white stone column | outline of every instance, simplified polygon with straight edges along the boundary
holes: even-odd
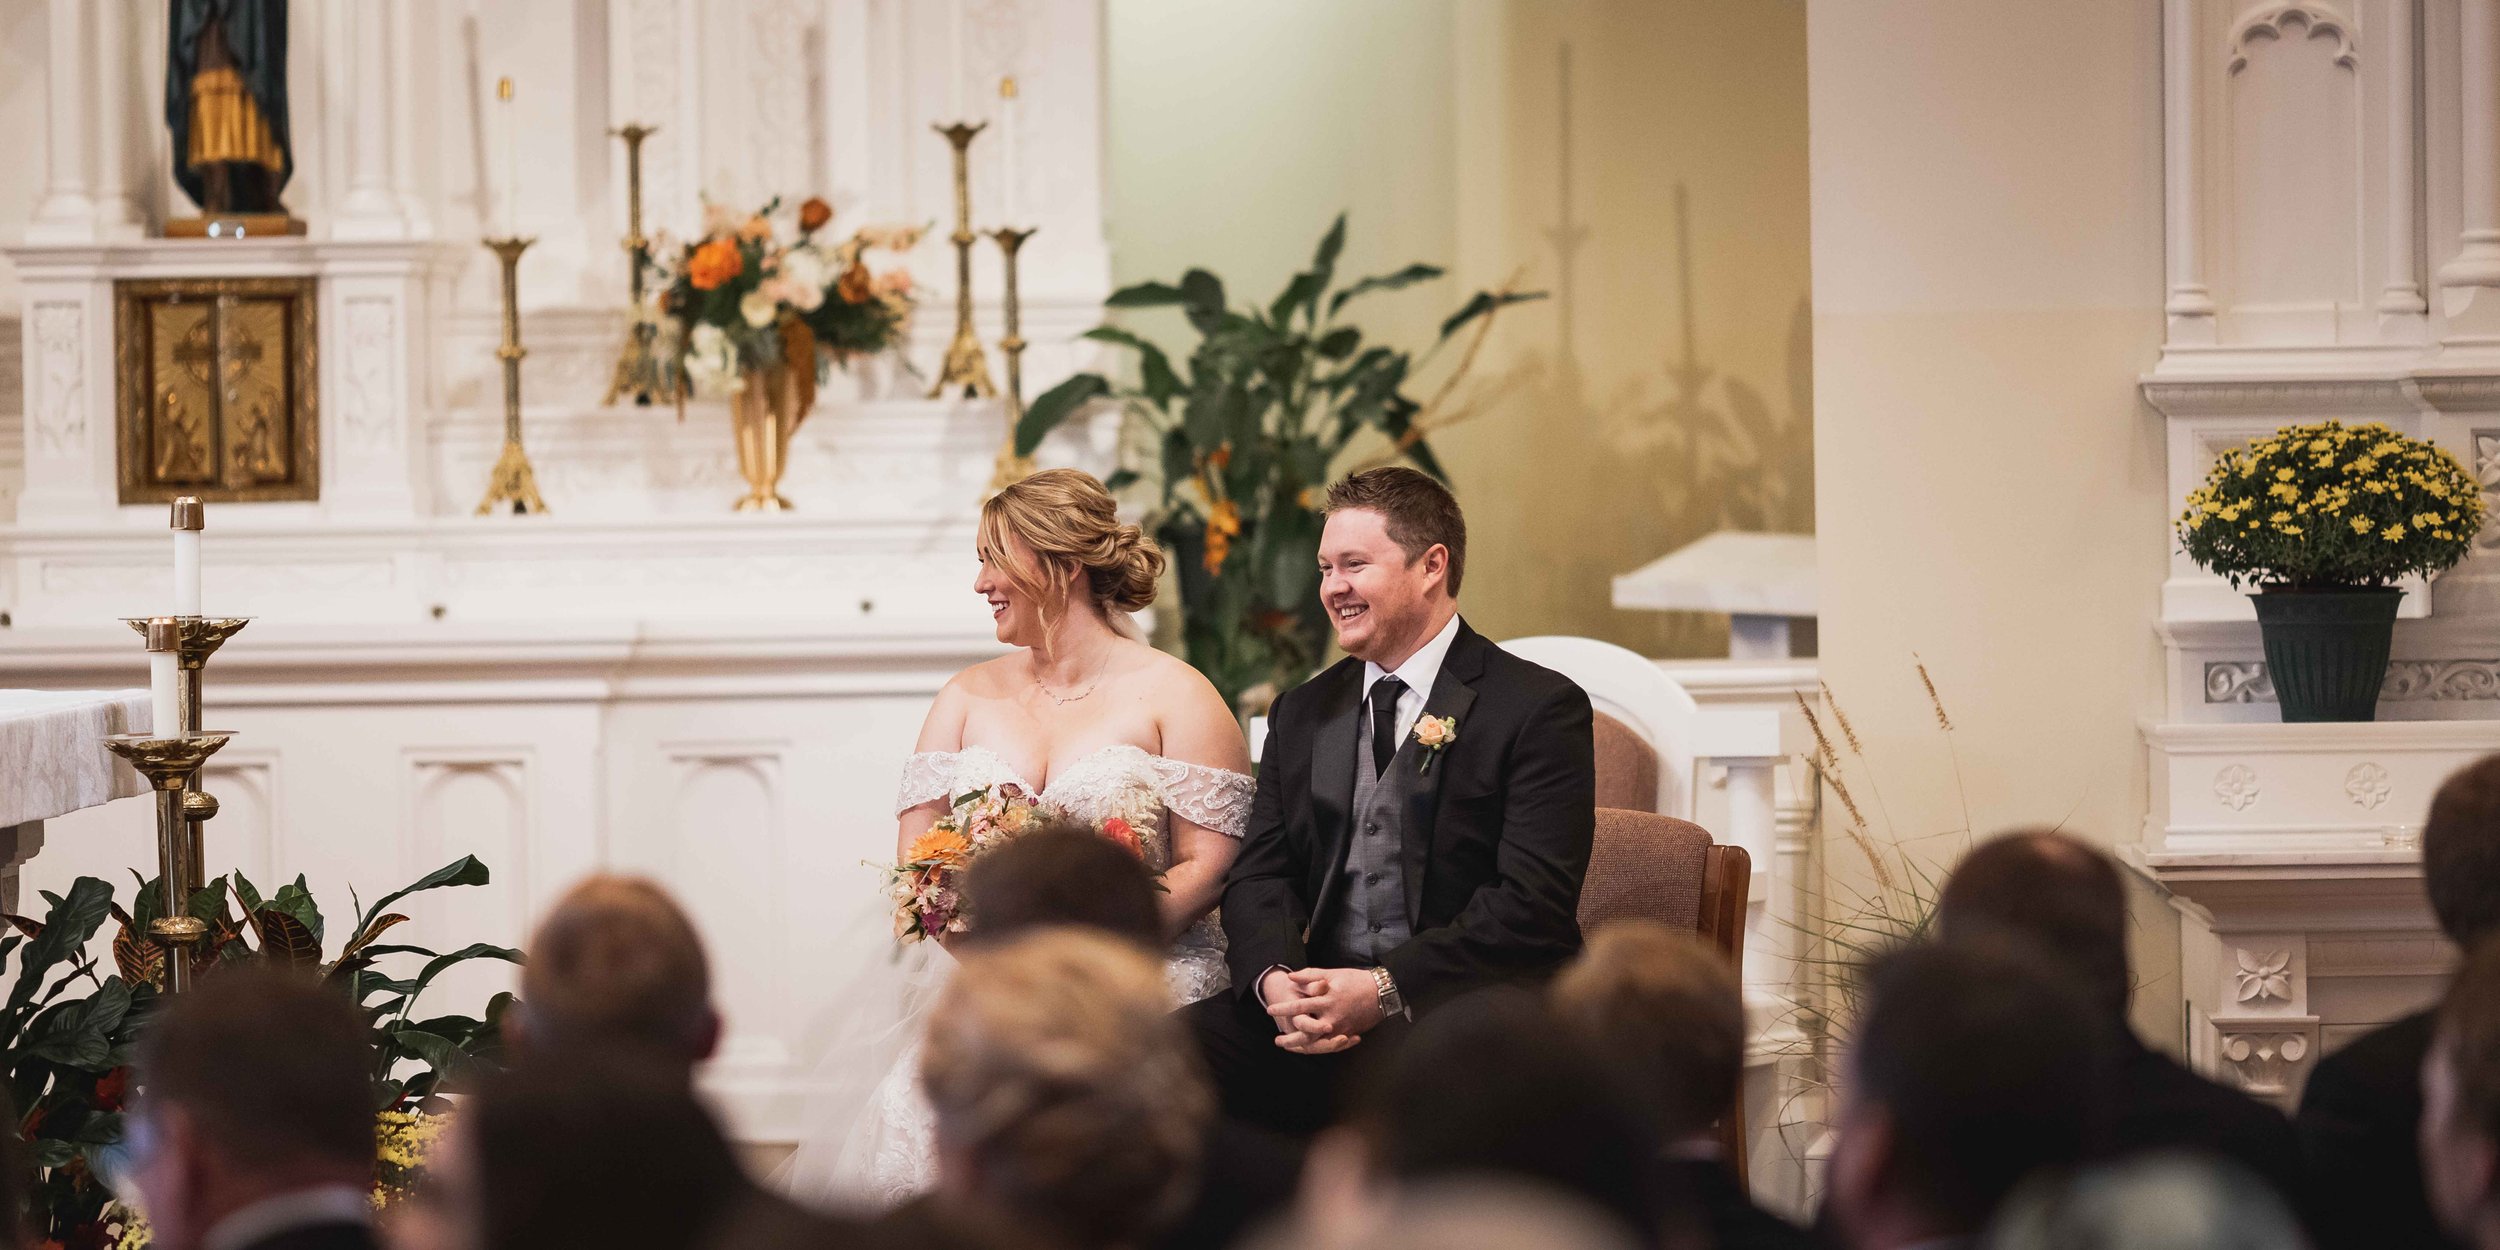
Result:
[[[393,124],[393,58],[390,53],[392,22],[388,0],[369,0],[337,9],[342,37],[330,45],[337,49],[343,42],[349,65],[347,170],[346,192],[330,225],[331,236],[342,239],[394,239],[408,237],[408,224],[392,182],[397,132]]]
[[[2389,6],[2393,17],[2381,37],[2385,47],[2375,64],[2387,77],[2387,189],[2384,285],[2376,304],[2377,311],[2391,317],[2418,317],[2428,309],[2416,271],[2417,225],[2421,198],[2416,185],[2415,36],[2413,5],[2408,1]]]
[[[87,54],[90,7],[86,0],[50,0],[47,14],[49,45],[46,66],[45,190],[26,232],[27,242],[87,242],[96,238],[95,202],[90,193],[87,165],[92,127],[89,84],[94,69]]]
[[[102,239],[135,239],[145,235],[148,216],[140,195],[146,183],[149,145],[144,128],[149,100],[162,98],[145,87],[155,81],[142,74],[136,39],[137,23],[131,5],[110,1],[92,6],[93,33],[91,82],[95,121],[93,132],[97,236]]]
[[[2488,339],[2500,329],[2500,253],[2500,0],[2460,0],[2460,75],[2459,79],[2461,203],[2460,252],[2439,270],[2452,338]]]
[[[2164,154],[2167,185],[2165,231],[2168,293],[2166,303],[2170,343],[2210,344],[2215,340],[2214,303],[2204,280],[2201,251],[2201,169],[2198,151],[2198,82],[2202,67],[2197,44],[2197,0],[2164,0]]]

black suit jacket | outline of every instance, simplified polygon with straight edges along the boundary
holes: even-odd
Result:
[[[2309,1078],[2296,1119],[2308,1184],[2307,1214],[2320,1250],[2446,1250],[2456,1244],[2441,1233],[2425,1194],[2416,1134],[2423,1107],[2418,1075],[2434,1034],[2434,1016],[2428,1011],[2387,1024],[2320,1059]]]
[[[1745,1190],[1726,1163],[1714,1160],[1667,1160],[1660,1165],[1666,1197],[1691,1204],[1714,1250],[1814,1250],[1823,1245],[1814,1235],[1783,1220],[1760,1207]]]
[[[2115,1070],[2117,1093],[2112,1137],[2121,1154],[2167,1149],[2196,1150],[2232,1161],[2272,1185],[2289,1208],[2300,1208],[2302,1187],[2299,1143],[2287,1118],[2274,1107],[2202,1077],[2166,1055],[2148,1048],[2128,1031]]]
[[[1413,938],[1381,958],[1411,1008],[1422,1011],[1478,986],[1547,976],[1580,948],[1576,912],[1594,827],[1593,727],[1590,700],[1571,680],[1502,650],[1461,623],[1422,713],[1456,720],[1456,737],[1431,763],[1408,799],[1401,864]],[[1221,903],[1235,991],[1250,996],[1266,968],[1307,966],[1313,933],[1325,934],[1338,899],[1348,844],[1364,663],[1350,657],[1279,698],[1273,706],[1252,812]]]
[[[325,1222],[286,1230],[247,1245],[244,1250],[378,1250],[379,1243],[371,1228],[365,1225],[345,1222]]]

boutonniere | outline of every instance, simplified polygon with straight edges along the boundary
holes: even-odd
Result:
[[[1412,732],[1413,739],[1422,751],[1422,757],[1419,763],[1419,774],[1428,772],[1432,764],[1445,749],[1457,739],[1457,720],[1453,717],[1424,716],[1419,719]]]

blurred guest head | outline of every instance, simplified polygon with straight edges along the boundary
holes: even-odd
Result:
[[[2023,1186],[2001,1209],[1986,1239],[1991,1250],[2305,1250],[2307,1243],[2300,1226],[2270,1186],[2238,1166],[2202,1154],[2147,1154],[2067,1176],[2046,1177]]]
[[[2058,956],[2084,975],[2083,990],[2112,1015],[2124,1016],[2132,986],[2126,944],[2127,914],[2123,883],[2116,865],[2104,852],[2072,836],[2052,831],[2018,831],[1991,839],[1970,851],[1953,869],[1941,893],[1934,916],[1942,937],[1949,940],[1981,933],[2012,934]]]
[[[1625,1233],[1618,1220],[1584,1202],[1545,1187],[1507,1180],[1477,1178],[1469,1181],[1426,1183],[1402,1192],[1384,1207],[1377,1222],[1355,1237],[1298,1225],[1284,1225],[1252,1241],[1253,1250],[1637,1250],[1641,1243]]]
[[[647,1054],[575,1052],[554,1061],[537,1055],[478,1084],[432,1157],[399,1244],[413,1250],[532,1250],[553,1246],[597,1246],[607,1250],[682,1250],[699,1245],[755,1194],[730,1148],[674,1067]]]
[[[1193,1190],[1214,1102],[1190,1039],[1173,1014],[1162,965],[1134,943],[1071,928],[1037,930],[970,948],[931,1012],[921,1067],[921,1084],[936,1114],[940,1194],[986,1206],[1033,1229],[1041,1239],[1074,1250],[1132,1244],[1176,1215]]]
[[[577,884],[554,906],[531,940],[521,982],[522,1006],[513,1019],[515,1047],[523,1051],[631,1049],[685,1071],[710,1056],[718,1042],[721,1024],[710,1000],[710,977],[703,946],[689,918],[661,886],[640,877],[595,875]]]
[[[2422,834],[2422,872],[2432,909],[2440,926],[2460,948],[2469,948],[2500,930],[2500,753],[2486,757],[2449,776],[2434,796]]]
[[[1154,879],[1137,855],[1079,822],[1057,820],[1003,844],[975,860],[964,881],[965,909],[975,928],[966,936],[976,943],[997,941],[1040,927],[1073,926],[1105,933],[1152,949],[1160,946],[1163,935]]]
[[[2024,944],[1975,937],[1946,944],[1906,946],[1879,958],[1866,970],[1862,1008],[1850,1040],[1826,1195],[1833,1228],[1853,1250],[1874,1250],[1974,1237],[2014,1186],[2043,1169],[2072,1165],[2099,1147],[2110,1054],[2106,1013],[2070,988],[2053,959]]]
[[[1640,1084],[1662,1138],[1671,1143],[1707,1136],[1734,1104],[1743,1064],[1746,1026],[1740,986],[1725,954],[1694,935],[1648,921],[1620,921],[1599,929],[1552,987],[1556,1013],[1605,1049],[1621,1072]]]
[[[2484,1250],[2500,1249],[2500,936],[2485,938],[2472,951],[2451,985],[2438,1012],[2435,1039],[2425,1059],[2421,1079],[2424,1100],[2419,1139],[2426,1190],[2440,1223],[2462,1243]]]
[[[1380,1205],[1422,1185],[1484,1176],[1542,1185],[1592,1205],[1646,1242],[1659,1224],[1653,1164],[1659,1136],[1615,1062],[1526,991],[1488,991],[1456,1001],[1423,1020],[1385,1066],[1371,1073],[1350,1126],[1316,1145],[1306,1175],[1306,1211],[1316,1224],[1342,1232],[1380,1226]]]
[[[132,1129],[129,1167],[159,1250],[249,1246],[319,1230],[326,1236],[313,1245],[367,1245],[375,1156],[375,1058],[363,1018],[347,1000],[301,972],[244,965],[219,971],[165,1006],[147,1026],[137,1053],[141,1092]]]

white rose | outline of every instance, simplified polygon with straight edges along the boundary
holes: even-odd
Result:
[[[778,318],[779,304],[768,292],[759,289],[750,292],[740,301],[740,314],[749,325],[759,329],[769,326]]]
[[[794,247],[783,256],[780,265],[780,275],[787,288],[788,301],[802,312],[814,310],[822,304],[825,291],[832,279],[832,272],[826,258],[813,246]]]

